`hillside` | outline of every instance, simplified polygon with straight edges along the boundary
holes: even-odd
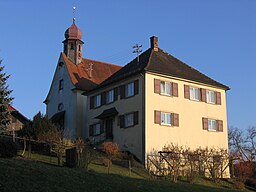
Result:
[[[89,172],[79,169],[74,169],[63,167],[59,167],[35,161],[18,158],[12,159],[0,159],[0,191],[7,192],[33,191],[34,192],[52,192],[50,191],[59,192],[81,191],[85,192],[87,191],[96,192],[109,191],[113,192],[118,191],[127,191],[146,192],[144,191],[157,192],[163,191],[182,192],[200,191],[215,192],[236,191],[226,184],[220,184],[216,187],[206,182],[202,182],[202,184],[194,184],[182,183],[174,184],[169,181],[159,180],[151,180],[137,174],[133,173],[131,177],[126,176],[120,173],[124,172],[121,167],[115,166],[113,168],[112,174],[108,175],[104,173],[105,167],[93,164],[90,168]]]

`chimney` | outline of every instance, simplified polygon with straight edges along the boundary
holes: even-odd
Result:
[[[153,36],[151,37],[150,38],[151,47],[154,51],[158,51],[158,37],[154,36]]]

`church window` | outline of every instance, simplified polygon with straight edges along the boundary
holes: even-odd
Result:
[[[64,107],[63,103],[60,103],[58,106],[58,110],[61,111],[62,111]]]
[[[62,90],[63,90],[63,88],[64,82],[62,78],[60,81],[59,79],[59,91]]]

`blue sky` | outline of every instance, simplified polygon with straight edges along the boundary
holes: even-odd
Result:
[[[256,0],[216,0],[212,1],[200,0],[131,0],[127,1],[113,0],[96,0],[92,1],[86,0],[46,0],[42,1],[28,0],[0,0],[0,55],[6,68],[6,72],[11,75],[9,84],[15,98],[13,105],[27,117],[31,118],[39,111],[45,112],[45,106],[43,102],[47,95],[59,55],[63,48],[64,32],[72,23],[72,7],[76,6],[77,25],[83,32],[83,39],[85,43],[83,50],[83,57],[124,65],[136,56],[132,52],[132,46],[137,43],[141,44],[143,50],[149,49],[149,36],[155,35],[159,37],[159,47],[195,68],[216,80],[231,87],[227,94],[228,125],[244,129],[250,126],[256,126],[256,101],[255,97],[256,93],[255,77],[256,67]]]

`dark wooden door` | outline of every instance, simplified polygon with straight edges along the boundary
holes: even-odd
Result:
[[[106,128],[106,139],[113,139],[113,119],[109,118],[111,119],[107,119],[105,124]]]

